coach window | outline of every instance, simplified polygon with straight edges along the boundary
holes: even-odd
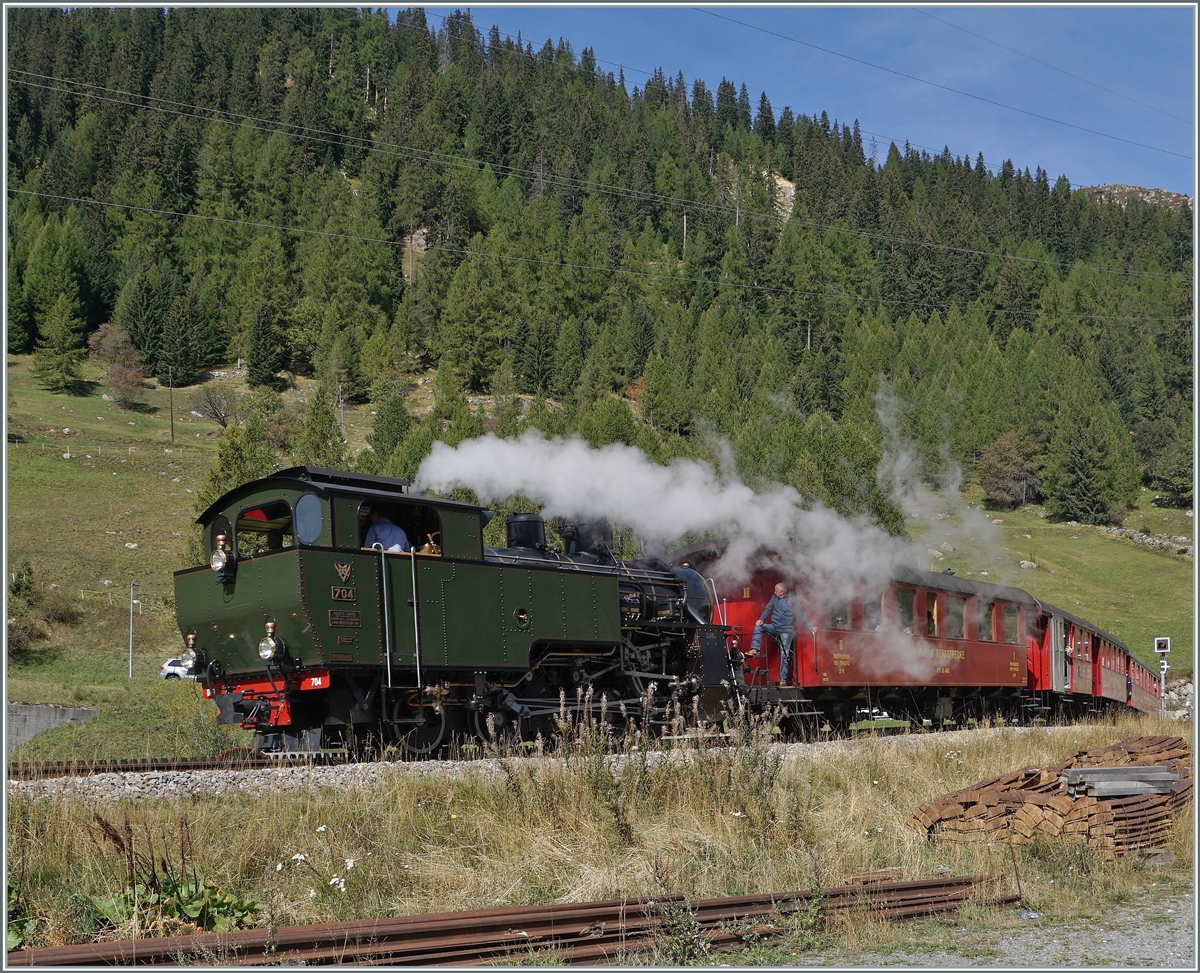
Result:
[[[872,596],[863,599],[863,630],[870,632],[882,631],[883,605],[883,594]]]
[[[934,592],[927,592],[925,600],[926,606],[926,633],[930,636],[938,636],[939,620],[937,608],[937,594]]]
[[[295,546],[291,505],[285,500],[279,499],[244,510],[239,514],[236,524],[237,556],[241,558],[270,553]]]
[[[1015,644],[1019,642],[1019,608],[1015,605],[1004,605],[1003,622],[1003,633],[1005,642]]]
[[[850,629],[850,612],[848,603],[837,603],[830,610],[828,614],[828,628],[833,629]]]
[[[966,598],[954,596],[947,596],[946,603],[946,636],[953,639],[960,639],[965,638],[965,620]]]
[[[903,588],[897,588],[897,596],[898,619],[901,631],[906,634],[914,634],[915,594],[914,590]]]
[[[995,641],[994,616],[994,604],[990,602],[978,602],[978,637],[980,641]]]

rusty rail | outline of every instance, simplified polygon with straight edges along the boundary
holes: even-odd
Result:
[[[980,896],[978,886],[991,880],[975,877],[929,879],[914,881],[875,881],[861,876],[857,883],[826,890],[692,900],[679,896],[656,900],[613,900],[585,903],[483,910],[124,941],[9,952],[7,966],[269,965],[273,964],[455,966],[480,965],[548,950],[561,964],[595,964],[652,947],[682,923],[712,950],[733,948],[751,937],[761,940],[787,934],[787,915],[807,908],[819,908],[825,916],[861,912],[898,921],[950,911],[968,902],[998,906],[1015,904],[1018,896]]]
[[[66,777],[78,777],[117,773],[153,773],[216,770],[220,771],[262,769],[303,765],[333,766],[351,762],[347,753],[336,751],[310,752],[267,756],[238,751],[218,759],[180,758],[157,758],[78,761],[22,762],[8,764],[8,780],[36,780]]]

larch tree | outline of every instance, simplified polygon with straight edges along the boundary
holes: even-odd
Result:
[[[53,392],[67,392],[81,377],[81,368],[86,355],[83,336],[84,323],[75,303],[67,294],[61,294],[42,320],[39,328],[41,335],[34,353],[34,373],[42,387]]]

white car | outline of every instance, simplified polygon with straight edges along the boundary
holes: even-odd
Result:
[[[165,679],[180,679],[195,680],[196,677],[190,672],[187,665],[179,657],[174,657],[169,659],[160,666],[159,673],[160,678]]]

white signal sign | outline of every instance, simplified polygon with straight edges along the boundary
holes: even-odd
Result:
[[[1170,637],[1160,637],[1155,639],[1155,652],[1162,654],[1170,653]]]

